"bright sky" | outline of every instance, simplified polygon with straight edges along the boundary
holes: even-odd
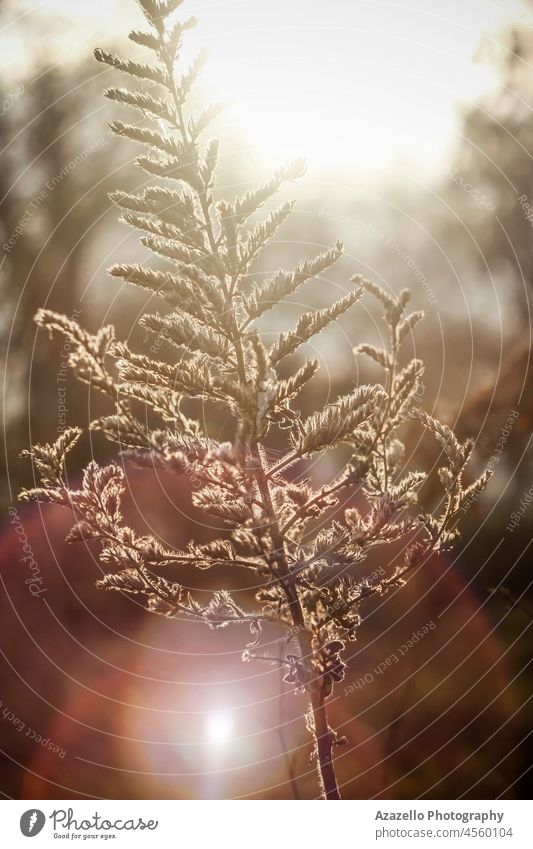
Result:
[[[524,7],[518,0],[325,0],[191,0],[183,5],[183,14],[198,14],[201,23],[193,38],[193,45],[211,44],[211,59],[204,78],[213,92],[231,103],[225,120],[262,155],[277,162],[282,158],[303,154],[312,166],[347,166],[370,173],[401,164],[432,170],[453,143],[458,124],[456,108],[493,86],[495,76],[490,64],[473,62],[483,32],[497,39],[506,24],[523,19]],[[9,63],[20,49],[22,26],[24,42],[34,49],[43,39],[42,15],[48,15],[62,56],[89,51],[96,41],[104,45],[113,37],[138,24],[134,0],[34,0],[24,3],[28,13],[4,31],[3,63]]]

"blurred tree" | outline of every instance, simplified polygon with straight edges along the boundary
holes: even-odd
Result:
[[[481,216],[476,220],[468,220],[478,246],[477,261],[484,277],[490,271],[501,294],[504,323],[506,306],[512,305],[512,327],[504,326],[504,333],[512,329],[512,339],[500,363],[499,346],[494,345],[494,370],[486,383],[460,412],[459,433],[471,432],[472,424],[483,422],[483,440],[490,451],[510,410],[519,409],[520,416],[507,441],[506,456],[525,471],[529,462],[529,446],[533,421],[533,376],[530,365],[530,305],[533,288],[533,78],[531,74],[533,55],[533,30],[525,23],[509,28],[498,46],[486,39],[480,47],[479,56],[492,62],[498,69],[501,81],[497,89],[464,114],[463,141],[457,155],[455,174],[461,176],[494,206],[494,214]],[[452,180],[451,193],[456,194],[464,190],[458,179]],[[525,4],[526,17],[533,4],[528,0]],[[517,479],[518,487],[522,486],[520,474]]]
[[[523,313],[523,298],[524,284],[531,289],[533,285],[533,168],[533,79],[531,73],[531,61],[533,57],[533,33],[529,26],[511,28],[506,34],[502,45],[497,48],[491,43],[483,42],[480,51],[480,58],[484,56],[495,64],[501,78],[500,87],[465,113],[463,129],[464,140],[457,158],[458,171],[468,175],[470,180],[479,190],[484,191],[496,207],[496,216],[491,216],[489,226],[485,226],[476,233],[484,256],[500,273],[513,281],[519,307],[519,316],[525,324],[529,324],[528,316]]]
[[[70,314],[79,309],[83,290],[92,276],[91,253],[96,240],[101,238],[105,212],[110,205],[107,195],[109,174],[119,162],[103,119],[87,107],[97,82],[92,68],[85,63],[62,71],[45,65],[44,60],[38,60],[25,80],[0,80],[3,115],[0,125],[0,143],[5,163],[0,173],[0,195],[2,199],[0,218],[1,240],[0,290],[3,304],[3,316],[0,329],[4,375],[4,438],[6,449],[2,456],[2,471],[10,479],[13,492],[19,485],[19,453],[29,442],[29,426],[35,436],[58,426],[58,406],[50,401],[49,379],[55,380],[60,367],[60,358],[51,363],[50,352],[34,345],[35,334],[32,318],[42,301],[59,304]],[[69,396],[70,410],[74,411],[82,396],[73,389]],[[34,413],[30,417],[29,396]]]

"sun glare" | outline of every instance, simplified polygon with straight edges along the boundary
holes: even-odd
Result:
[[[269,158],[304,155],[311,166],[347,166],[374,170],[411,157],[420,166],[434,166],[452,142],[458,124],[457,105],[475,98],[492,86],[495,76],[489,65],[473,61],[482,33],[497,30],[512,18],[494,4],[473,0],[468,3],[439,0],[429,5],[403,0],[394,3],[377,0],[337,0],[331,4],[273,0],[268,5],[268,15],[260,2],[208,5],[204,14],[206,30],[214,41],[206,74],[211,86],[231,101],[230,117],[256,151]],[[509,0],[506,11],[514,4]]]
[[[206,723],[206,736],[209,743],[214,746],[222,746],[226,744],[232,736],[233,726],[233,721],[230,715],[224,712],[219,712],[208,715]]]

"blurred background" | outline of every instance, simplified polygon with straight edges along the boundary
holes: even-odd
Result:
[[[396,291],[408,286],[427,319],[417,328],[415,352],[426,361],[424,405],[464,437],[475,437],[477,469],[492,468],[495,474],[485,495],[464,514],[462,543],[453,554],[432,563],[400,592],[369,608],[346,675],[330,702],[331,723],[348,738],[336,759],[345,798],[526,798],[531,760],[531,533],[533,514],[531,320],[533,273],[533,2],[434,0],[354,0],[273,2],[188,0],[183,11],[201,18],[184,49],[185,62],[207,43],[211,59],[195,94],[199,103],[218,96],[229,104],[215,128],[223,143],[218,191],[230,197],[267,178],[277,164],[300,154],[307,159],[307,176],[282,191],[297,200],[296,211],[262,261],[266,272],[344,239],[346,255],[318,284],[307,286],[293,303],[266,315],[265,333],[292,326],[302,307],[326,305],[350,288],[349,277],[357,271]],[[19,453],[33,442],[55,440],[60,426],[86,423],[106,409],[73,379],[61,380],[62,343],[37,334],[32,315],[43,305],[75,317],[90,331],[110,322],[140,350],[147,340],[136,325],[145,297],[105,276],[108,264],[142,258],[136,235],[118,223],[107,192],[141,186],[132,147],[113,138],[106,127],[118,110],[101,96],[104,87],[119,81],[91,57],[94,46],[123,49],[128,31],[143,24],[134,0],[3,0],[0,9],[2,47],[0,62],[0,267],[3,410],[0,659],[0,792],[13,798],[312,798],[317,792],[301,697],[283,689],[276,667],[242,664],[243,634],[150,616],[131,599],[93,589],[100,572],[95,551],[63,542],[72,518],[56,507],[17,504],[18,489],[31,483],[31,469]],[[366,298],[315,343],[323,374],[303,400],[304,412],[378,373],[353,357],[353,344],[380,338],[379,314]],[[184,481],[130,471],[129,520],[179,544],[212,534],[193,507]],[[90,456],[108,460],[112,446],[94,437],[75,450],[69,471],[74,482]],[[419,467],[436,461],[432,446],[407,433]],[[221,576],[190,577],[200,591],[216,585]],[[312,469],[317,482],[332,469],[325,462]],[[29,591],[29,561],[41,593]],[[228,425],[213,418],[209,426],[223,436]]]

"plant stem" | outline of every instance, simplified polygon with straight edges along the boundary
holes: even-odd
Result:
[[[313,724],[317,750],[317,760],[323,796],[327,800],[340,800],[340,796],[332,759],[332,750],[333,736],[328,723],[324,695],[322,687],[315,687],[311,681],[311,704],[313,716]]]
[[[291,575],[287,562],[283,538],[272,501],[269,484],[264,467],[260,450],[257,444],[252,444],[251,449],[254,462],[254,473],[265,508],[274,547],[279,575],[288,603],[307,677],[307,688],[310,694],[311,708],[313,719],[312,729],[314,733],[321,790],[325,799],[341,799],[332,762],[332,750],[333,736],[327,721],[324,693],[321,680],[315,676],[313,670],[309,669],[309,662],[313,653],[311,635],[306,626],[304,614],[296,587],[285,580]]]
[[[285,712],[285,704],[284,697],[287,695],[284,686],[282,672],[280,669],[279,682],[278,705],[278,735],[286,764],[287,773],[291,787],[294,799],[301,799],[298,788],[297,779],[293,763],[293,759],[289,751],[289,747],[285,735],[285,723],[286,719]],[[279,653],[280,668],[284,662],[283,657],[282,644],[280,644]]]

